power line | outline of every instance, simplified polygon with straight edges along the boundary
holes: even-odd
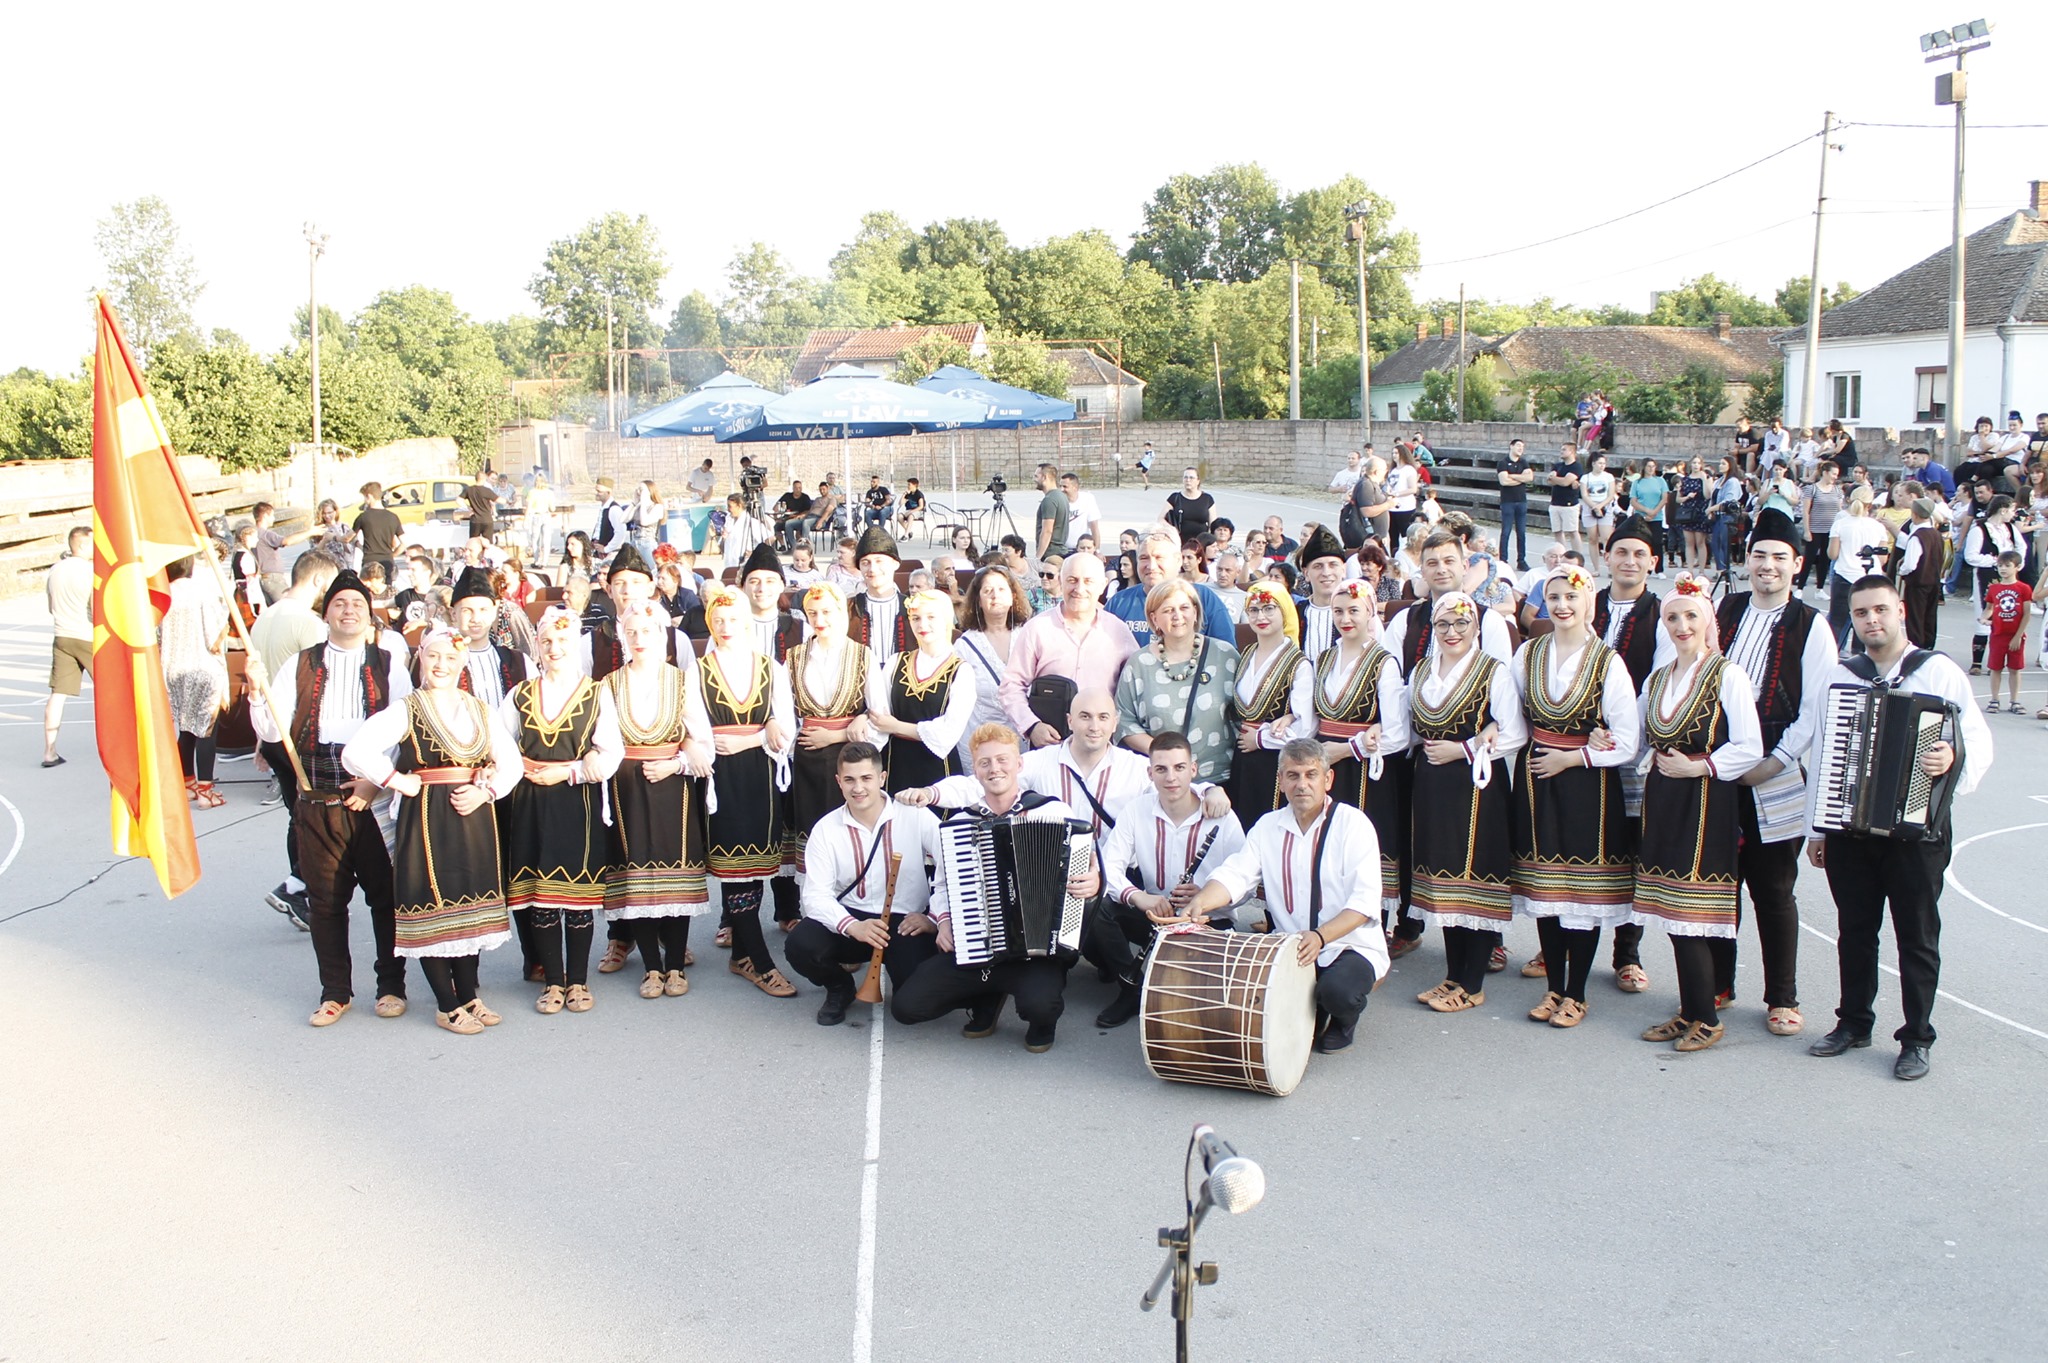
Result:
[[[1421,264],[1409,268],[1417,271],[1490,259],[1534,249],[1579,236],[1628,220],[1703,191],[1797,149],[1820,136],[1819,131],[1806,135],[1789,145],[1701,184],[1653,203],[1598,223],[1545,239],[1510,248],[1451,260]]]
[[[1574,290],[1585,285],[1635,273],[1677,260],[1776,231],[1804,220],[1811,215],[1799,214],[1779,221],[1764,227],[1716,242],[1703,244],[1657,260],[1643,263],[1577,281],[1561,287]]]
[[[1917,129],[1940,130],[1954,132],[1954,123],[1931,124],[1927,123],[1847,122],[1837,125],[1837,130],[1856,127],[1894,129]],[[2018,124],[1983,124],[1973,123],[1969,125],[1970,131],[1991,130],[2003,130],[2048,129],[2048,123]]]

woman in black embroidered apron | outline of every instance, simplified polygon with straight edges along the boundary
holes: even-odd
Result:
[[[730,928],[733,956],[728,968],[773,997],[792,997],[798,992],[774,965],[759,920],[764,882],[782,866],[780,771],[792,747],[795,725],[786,670],[758,650],[745,601],[730,587],[714,586],[705,592],[704,611],[711,644],[696,665],[715,750],[707,829],[707,857],[710,874],[718,881]]]
[[[606,878],[604,907],[608,921],[625,924],[645,966],[639,996],[649,999],[686,994],[690,919],[707,911],[704,786],[712,765],[709,721],[695,683],[695,668],[687,673],[667,661],[664,646],[673,629],[665,608],[644,600],[622,607],[617,624],[630,661],[605,679],[623,742],[623,759],[611,782],[611,863]]]
[[[1444,1013],[1469,1010],[1484,1003],[1484,982],[1491,956],[1512,916],[1509,764],[1526,737],[1519,700],[1503,666],[1478,648],[1480,609],[1469,594],[1456,591],[1437,598],[1430,611],[1436,650],[1418,666],[1410,684],[1409,716],[1415,759],[1412,801],[1412,900],[1417,910],[1443,927],[1447,964],[1445,982],[1417,996],[1419,1002]]]
[[[488,806],[520,782],[521,760],[517,744],[482,702],[459,688],[466,669],[467,646],[460,637],[444,629],[431,632],[419,646],[422,688],[371,716],[342,749],[342,762],[349,771],[395,793],[395,830],[392,849],[396,954],[418,959],[436,997],[438,1026],[457,1034],[473,1035],[502,1020],[478,996],[479,953],[505,943],[512,936],[503,888],[496,820]]]
[[[868,684],[868,722],[876,733],[885,737],[889,793],[930,786],[961,770],[956,751],[973,712],[976,689],[975,674],[964,668],[952,645],[953,612],[950,599],[934,590],[912,592],[902,604],[916,647],[898,654],[885,666],[871,666]]]
[[[1252,647],[1240,653],[1233,683],[1229,716],[1236,738],[1228,787],[1233,809],[1247,832],[1258,819],[1284,804],[1278,788],[1278,753],[1290,736],[1308,732],[1309,721],[1294,709],[1294,694],[1303,656],[1299,647],[1299,625],[1293,598],[1275,584],[1259,581],[1244,591],[1243,619],[1255,637]]]
[[[1561,1028],[1575,1027],[1587,1014],[1586,988],[1603,928],[1628,919],[1633,894],[1635,839],[1625,809],[1619,769],[1636,757],[1640,717],[1628,672],[1618,656],[1591,633],[1595,584],[1584,568],[1565,564],[1544,583],[1544,598],[1554,630],[1522,645],[1510,669],[1530,735],[1516,762],[1512,821],[1515,912],[1536,919],[1548,991],[1528,1017]]]
[[[843,802],[835,777],[839,749],[848,742],[869,740],[867,688],[872,656],[866,646],[848,638],[848,605],[845,593],[834,585],[821,583],[804,592],[803,609],[813,631],[810,638],[790,650],[787,667],[798,730],[791,765],[790,800],[796,873],[805,875],[804,851],[810,829]]]
[[[1330,607],[1334,644],[1297,677],[1295,707],[1314,716],[1315,730],[1333,774],[1332,797],[1364,811],[1373,823],[1380,847],[1381,903],[1384,925],[1391,929],[1400,906],[1401,858],[1406,855],[1410,838],[1403,786],[1410,740],[1409,693],[1397,660],[1379,643],[1379,612],[1371,586],[1355,578],[1332,589]]]
[[[1720,653],[1707,582],[1683,574],[1662,607],[1662,620],[1678,654],[1674,662],[1650,675],[1641,696],[1643,744],[1652,756],[1645,783],[1642,829],[1635,881],[1634,921],[1661,923],[1671,938],[1679,981],[1681,1007],[1674,1017],[1643,1032],[1644,1040],[1673,1042],[1675,1051],[1699,1051],[1714,1045],[1726,1031],[1718,1016],[1710,941],[1735,937],[1738,925],[1740,810],[1737,781],[1764,757],[1762,739],[1751,683],[1741,668],[1728,665]]]
[[[500,806],[499,821],[508,908],[528,914],[546,982],[535,1008],[544,1014],[587,1011],[595,1004],[586,984],[595,913],[603,904],[609,848],[603,821],[603,785],[618,767],[623,752],[609,693],[578,670],[578,620],[564,608],[550,607],[535,631],[540,675],[517,684],[501,703],[499,719],[519,744],[525,777]]]

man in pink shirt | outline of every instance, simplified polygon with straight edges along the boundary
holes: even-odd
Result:
[[[1137,643],[1128,625],[1101,609],[1100,602],[1107,575],[1102,561],[1094,555],[1078,553],[1066,557],[1060,569],[1060,608],[1042,612],[1017,629],[1013,640],[1006,678],[999,688],[1000,703],[1014,726],[1034,748],[1058,744],[1064,737],[1055,726],[1037,718],[1027,702],[1032,681],[1045,676],[1069,679],[1079,692],[1112,691],[1125,661],[1137,651]]]

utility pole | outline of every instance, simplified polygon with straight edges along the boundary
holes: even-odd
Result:
[[[1810,430],[1814,427],[1815,393],[1819,380],[1819,360],[1818,349],[1821,328],[1822,290],[1820,281],[1822,233],[1826,198],[1827,174],[1833,122],[1832,110],[1824,113],[1818,194],[1815,215],[1813,252],[1809,284],[1809,315],[1806,325],[1806,340],[1799,421],[1800,428]]]
[[[1219,420],[1227,419],[1224,404],[1224,392],[1222,374],[1220,364],[1220,347],[1216,339],[1212,336],[1212,356],[1219,412]]]
[[[1357,249],[1358,317],[1359,322],[1361,446],[1371,443],[1371,431],[1368,290],[1366,264],[1365,204],[1361,203],[1346,209],[1352,219],[1347,225],[1347,233],[1355,241]]]
[[[1465,285],[1461,282],[1459,290],[1458,321],[1458,350],[1456,376],[1456,410],[1459,423],[1463,424],[1465,419],[1466,339],[1466,318]]]
[[[319,501],[319,481],[321,457],[324,447],[320,376],[320,329],[317,302],[317,262],[324,253],[327,236],[319,232],[315,224],[307,222],[302,230],[309,247],[309,310],[310,374],[313,451],[311,470],[311,494],[316,507]]]
[[[1935,92],[1937,106],[1952,105],[1955,110],[1955,155],[1954,168],[1945,441],[1947,457],[1952,461],[1959,459],[1963,446],[1964,360],[1966,243],[1964,221],[1967,72],[1967,53],[1990,46],[1989,23],[1981,19],[1920,36],[1926,63],[1955,59],[1955,71],[1937,76]]]
[[[615,431],[617,427],[614,394],[615,379],[614,318],[611,295],[606,293],[606,322],[607,332],[606,359],[607,367],[605,380],[607,411],[607,429]]]
[[[1300,259],[1290,259],[1289,402],[1289,418],[1297,421],[1301,419],[1300,393]]]

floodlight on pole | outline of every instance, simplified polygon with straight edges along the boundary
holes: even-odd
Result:
[[[1964,364],[1964,334],[1966,323],[1964,205],[1965,201],[1967,54],[1989,47],[1991,26],[1986,20],[1978,19],[1921,35],[1921,47],[1927,63],[1954,59],[1955,69],[1936,78],[1936,105],[1954,107],[1956,129],[1952,210],[1952,237],[1945,417],[1946,456],[1953,461],[1961,456]]]
[[[1368,288],[1366,261],[1366,242],[1369,204],[1362,201],[1346,207],[1347,223],[1347,237],[1356,244],[1360,365],[1359,398],[1362,446],[1371,444],[1371,432]]]

